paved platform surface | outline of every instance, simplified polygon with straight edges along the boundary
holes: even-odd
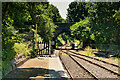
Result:
[[[68,78],[66,73],[65,72],[63,67],[60,61],[59,57],[52,57],[54,58],[49,58],[49,73],[51,78],[63,78],[67,80],[67,78]],[[52,71],[53,70],[55,71]]]
[[[68,80],[68,78],[60,61],[59,57],[58,57],[54,55],[51,56],[53,57],[38,57],[30,59],[20,66],[15,70],[11,72],[7,75],[5,76],[3,80],[5,79],[6,80],[9,78],[12,78],[12,80],[17,80],[19,78],[23,78],[21,79],[25,78],[25,80],[30,80],[28,79],[37,80],[47,80],[45,79],[49,80],[47,79],[52,80]]]

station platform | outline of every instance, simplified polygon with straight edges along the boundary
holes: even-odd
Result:
[[[38,57],[30,59],[28,59],[25,63],[18,67],[14,70],[9,73],[5,76],[4,76],[2,80],[12,79],[13,80],[19,79],[26,80],[68,80],[68,77],[65,71],[59,58],[59,57],[54,54],[55,55],[51,55],[51,57]]]
[[[68,80],[67,74],[66,74],[62,65],[60,61],[59,57],[51,57],[53,58],[49,58],[49,73],[51,78],[63,78],[60,80]],[[53,70],[55,71],[52,71]]]

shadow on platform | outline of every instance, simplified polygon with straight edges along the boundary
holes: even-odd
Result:
[[[63,72],[64,71],[58,71],[52,70],[41,68],[19,68],[15,69],[14,71],[12,71],[5,76],[4,76],[2,80],[69,80],[67,78],[63,77],[62,78]],[[58,78],[51,78],[50,75],[55,76],[57,75]],[[51,72],[53,73],[48,73]],[[51,74],[54,73],[56,74]]]

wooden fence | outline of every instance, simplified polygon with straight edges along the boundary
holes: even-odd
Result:
[[[36,54],[40,56],[47,56],[47,55],[51,56],[51,41],[47,41],[49,42],[37,42],[37,48],[35,50]]]
[[[34,32],[32,31],[28,32],[23,33],[25,34],[25,39],[30,40],[32,40],[33,46],[34,51],[35,49],[35,55],[39,56],[37,55],[42,56],[48,55],[51,56],[51,41],[50,40],[47,42],[42,42],[38,41],[37,44],[37,49],[36,47],[34,39],[35,39],[34,34]]]

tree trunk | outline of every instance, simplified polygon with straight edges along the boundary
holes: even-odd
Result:
[[[9,10],[10,4],[8,1],[6,4],[5,10],[3,14],[3,21],[5,19],[6,15],[7,15]]]

